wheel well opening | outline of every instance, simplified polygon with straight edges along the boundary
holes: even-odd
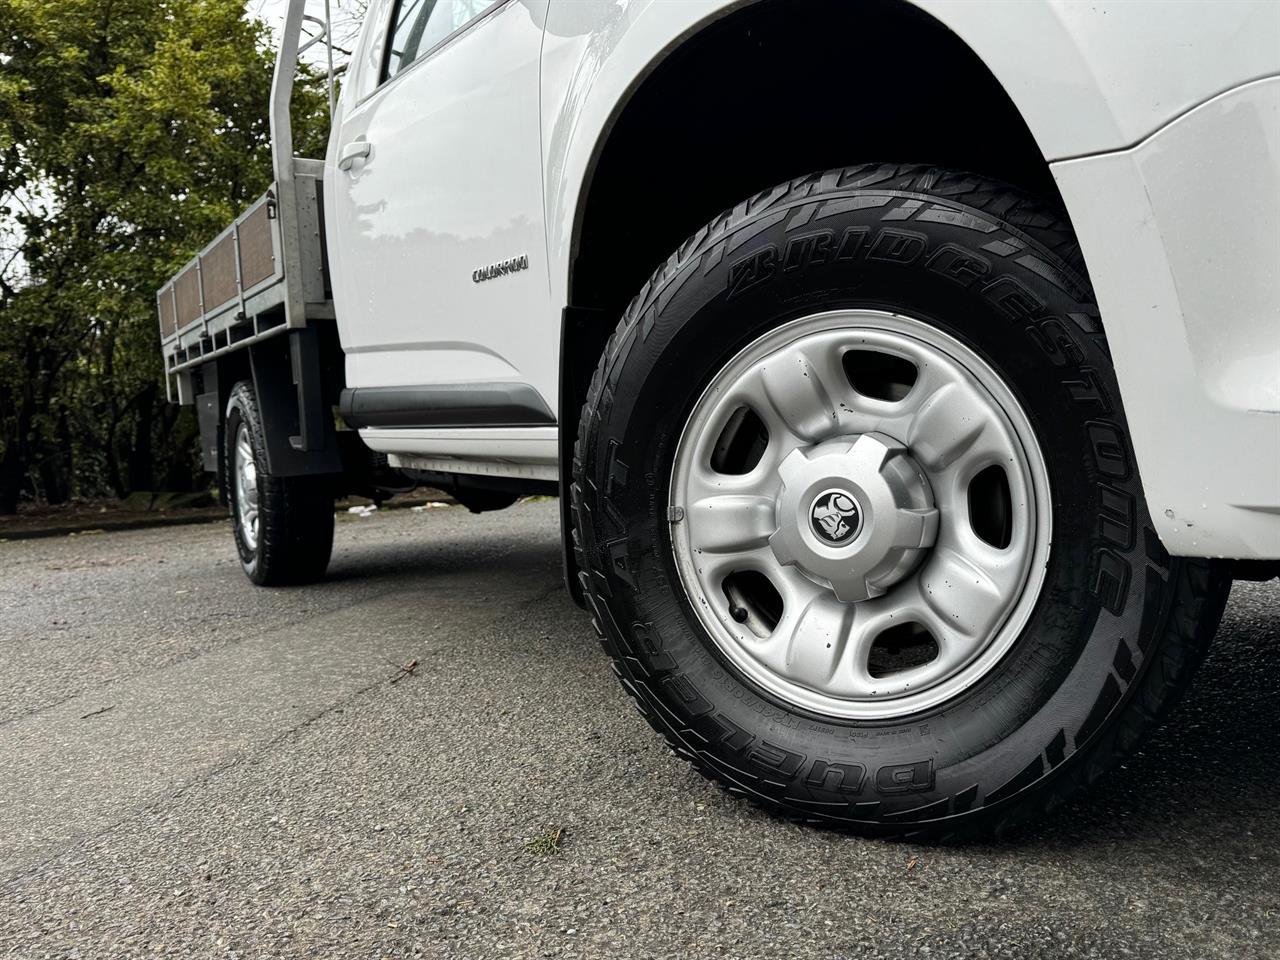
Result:
[[[867,162],[917,163],[965,171],[1008,182],[1062,210],[1063,204],[1043,155],[1012,100],[974,52],[944,25],[904,0],[755,0],[712,22],[677,45],[638,85],[604,136],[585,185],[575,224],[561,356],[561,462],[568,471],[587,387],[607,341],[631,298],[677,246],[720,212],[772,185],[822,170]],[[565,513],[566,570],[575,599],[579,596]]]
[[[595,164],[576,231],[569,289],[571,306],[599,309],[610,329],[652,271],[686,238],[721,211],[773,184],[824,169],[862,162],[923,163],[977,173],[1009,182],[1062,207],[1048,166],[1015,105],[974,52],[938,21],[902,0],[760,0],[706,26],[673,50],[637,88],[608,132]]]

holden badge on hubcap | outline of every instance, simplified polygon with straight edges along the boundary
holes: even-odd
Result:
[[[816,535],[823,540],[834,545],[842,544],[856,537],[862,526],[862,518],[856,502],[848,492],[840,489],[826,490],[815,498],[810,508],[810,523]]]

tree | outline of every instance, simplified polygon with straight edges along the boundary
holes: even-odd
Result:
[[[0,224],[0,336],[0,513],[13,512],[24,489],[58,499],[76,491],[152,489],[156,480],[189,484],[194,470],[191,420],[166,404],[158,352],[154,292],[166,278],[268,186],[270,179],[268,103],[274,57],[263,25],[246,18],[241,0],[0,0]],[[296,89],[296,137],[299,152],[321,153],[327,120],[321,84],[307,81]]]

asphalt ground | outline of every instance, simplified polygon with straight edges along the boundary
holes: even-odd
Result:
[[[1280,584],[1238,584],[1211,656],[1176,716],[1135,761],[1037,827],[1004,842],[942,848],[873,841],[782,823],[708,785],[662,746],[613,679],[586,619],[561,589],[556,504],[542,501],[475,518],[458,507],[341,518],[330,579],[313,587],[264,592],[242,578],[225,523],[0,544],[0,957],[467,957],[1018,958],[1027,957],[1274,958],[1280,955],[1280,756]]]

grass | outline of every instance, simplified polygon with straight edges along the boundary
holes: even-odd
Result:
[[[564,827],[555,827],[546,829],[525,844],[525,849],[528,853],[538,856],[547,856],[559,853],[565,832]]]

